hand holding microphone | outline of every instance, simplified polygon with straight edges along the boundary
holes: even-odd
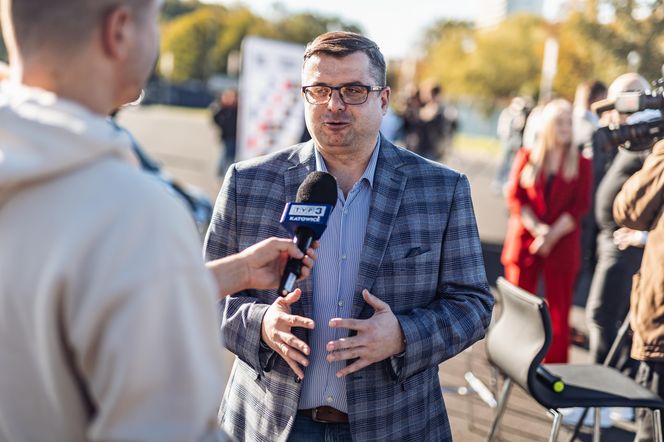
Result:
[[[290,330],[294,327],[313,329],[315,325],[312,319],[291,314],[291,305],[300,299],[301,293],[299,289],[294,290],[294,284],[301,275],[303,263],[301,259],[290,258],[286,264],[278,291],[280,295],[268,309],[263,318],[261,326],[261,340],[281,356],[299,378],[303,380],[304,374],[301,366],[307,366],[310,349],[307,344],[295,336]],[[322,172],[310,173],[299,187],[296,198],[296,202],[287,204],[282,215],[281,224],[294,235],[293,241],[304,254],[313,242],[320,238],[326,227],[327,220],[335,205],[337,197],[337,183],[332,175]]]
[[[334,208],[337,198],[337,183],[333,176],[324,172],[312,172],[305,179],[298,189],[295,203],[288,203],[285,208],[280,222],[288,231],[294,235],[293,241],[304,254],[314,241],[320,239],[326,227],[329,216]],[[286,265],[278,291],[280,295],[284,296],[293,291],[294,285],[301,273],[303,260],[290,258]]]

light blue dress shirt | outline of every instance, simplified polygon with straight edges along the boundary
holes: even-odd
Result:
[[[318,258],[313,270],[313,310],[312,317],[317,327],[309,333],[309,344],[311,351],[309,358],[309,366],[305,368],[302,390],[299,402],[299,409],[307,409],[327,405],[347,413],[347,404],[345,378],[336,378],[336,373],[346,365],[346,361],[327,362],[326,343],[349,335],[349,329],[331,329],[328,324],[331,318],[350,318],[359,268],[361,253],[370,209],[373,183],[380,143],[379,137],[363,175],[353,186],[347,196],[338,188],[337,203],[331,215],[326,229],[320,240],[320,246],[317,252]],[[316,170],[328,172],[324,159],[315,149]]]

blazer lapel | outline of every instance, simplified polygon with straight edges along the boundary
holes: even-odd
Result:
[[[286,201],[291,202],[295,201],[298,189],[308,174],[315,171],[315,166],[314,145],[313,140],[303,144],[301,148],[294,151],[289,159],[292,163],[291,167],[287,168],[284,174],[284,183]],[[297,283],[296,286],[300,288],[302,292],[301,298],[293,307],[293,313],[311,318],[313,309],[312,300],[313,285],[311,277]]]
[[[360,261],[358,279],[353,302],[352,313],[352,318],[358,318],[363,308],[366,304],[362,296],[362,290],[366,288],[371,290],[382,262],[385,252],[401,202],[407,179],[406,175],[399,170],[402,163],[398,149],[391,143],[381,138],[381,145],[374,177],[371,206]]]

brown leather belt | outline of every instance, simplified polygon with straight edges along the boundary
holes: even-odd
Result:
[[[298,410],[298,414],[311,418],[313,421],[321,423],[332,423],[336,424],[343,423],[348,423],[348,416],[347,414],[329,406],[322,406],[315,408]]]

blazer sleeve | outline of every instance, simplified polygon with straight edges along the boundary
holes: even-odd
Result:
[[[221,335],[225,347],[254,369],[259,375],[263,372],[260,361],[261,347],[261,329],[262,319],[270,305],[257,302],[250,289],[224,297],[218,304],[221,320]],[[206,260],[218,259],[239,252],[238,238],[236,177],[237,172],[233,164],[229,169],[217,199],[211,223],[207,233],[204,247]]]
[[[470,187],[466,176],[460,175],[456,185],[450,209],[449,220],[443,236],[437,291],[435,299],[426,307],[414,309],[410,313],[397,316],[403,331],[406,342],[406,349],[399,369],[395,374],[398,382],[402,382],[409,377],[431,367],[435,366],[459,353],[472,344],[483,337],[490,321],[494,300],[487,283],[480,241],[471,200]]]
[[[515,156],[506,189],[506,199],[508,208],[512,214],[520,215],[522,207],[525,205],[529,205],[529,200],[525,189],[522,188],[520,184],[520,179],[523,169],[528,162],[529,154],[528,150],[522,147]]]
[[[660,141],[655,146],[652,153],[647,157],[641,170],[637,172],[626,181],[621,190],[614,200],[613,213],[616,222],[620,225],[634,229],[646,231],[651,229],[664,206],[664,141]]]

